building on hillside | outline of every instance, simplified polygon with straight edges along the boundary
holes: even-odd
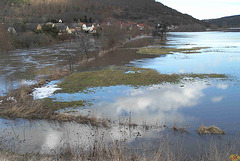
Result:
[[[137,24],[137,26],[139,29],[139,30],[143,31],[145,27],[145,24]]]
[[[67,26],[66,31],[68,34],[72,34],[72,33],[71,29]]]
[[[42,26],[39,24],[38,24],[37,28],[38,32],[40,30],[42,30]]]
[[[17,33],[14,27],[8,27],[8,30],[6,30],[10,33],[16,34]]]
[[[176,28],[176,26],[172,25],[170,26],[169,26],[166,28],[170,31],[177,29]]]
[[[96,27],[92,24],[93,25],[89,25],[83,24],[82,26],[82,30],[86,32],[87,33],[96,33]]]
[[[70,29],[72,34],[77,34],[76,28],[74,26],[70,26],[70,28],[68,29]]]
[[[77,34],[78,33],[82,31],[82,24],[80,23],[73,23],[72,25],[75,29]]]

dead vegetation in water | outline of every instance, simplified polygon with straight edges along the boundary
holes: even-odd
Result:
[[[45,67],[40,69],[36,72],[38,76],[39,75],[43,75],[45,77],[41,77],[39,81],[40,84],[44,84],[47,81],[60,79],[70,74],[70,72],[67,68],[63,68],[59,69],[57,67],[53,66],[47,66]]]
[[[91,116],[93,117],[78,115],[77,116],[70,114],[61,113],[56,115],[55,114],[55,118],[54,116],[50,119],[55,119],[59,121],[66,122],[74,122],[84,124],[90,124],[94,126],[102,126],[107,128],[108,126],[108,122],[110,122],[105,119],[101,119]]]
[[[173,131],[176,132],[189,134],[190,133],[187,129],[182,126],[181,127],[177,127],[177,126],[176,122],[172,128]]]
[[[187,151],[184,145],[184,140],[180,140],[172,138],[164,137],[163,139],[151,140],[148,139],[146,142],[138,143],[138,147],[136,148],[127,145],[127,143],[123,141],[113,141],[108,144],[101,141],[94,141],[90,146],[89,150],[85,150],[79,146],[77,150],[70,147],[62,148],[59,152],[52,155],[42,154],[32,154],[34,153],[19,154],[8,151],[0,150],[0,160],[9,161],[16,160],[47,161],[51,161],[55,160],[62,161],[70,160],[75,161],[95,160],[128,161],[138,161],[142,160],[147,161],[176,161],[197,160],[201,161],[210,160],[218,160],[216,161],[229,160],[230,155],[239,153],[239,148],[238,144],[229,144],[229,142],[219,143],[212,141],[203,145],[194,146],[194,149],[191,149],[192,151]],[[156,147],[150,146],[154,143],[159,145]],[[236,140],[231,140],[231,142],[238,141]],[[153,141],[153,143],[149,142]],[[194,153],[190,153],[193,151]]]
[[[213,125],[214,126],[207,127],[203,125],[201,125],[201,126],[197,131],[197,133],[201,135],[204,134],[216,134],[221,135],[225,134],[225,131],[220,129],[220,128],[217,127]]]
[[[32,96],[31,97],[32,90],[34,86],[23,86],[18,89],[13,91],[7,95],[2,97],[0,97],[0,117],[5,118],[9,118],[14,119],[18,118],[29,119],[39,119],[56,120],[62,122],[73,121],[79,123],[86,124],[90,124],[94,126],[102,126],[107,127],[107,121],[103,119],[99,119],[92,116],[93,117],[78,115],[77,116],[70,114],[62,114],[57,112],[58,110],[70,107],[76,107],[76,106],[80,107],[84,106],[87,102],[83,101],[61,102],[54,101],[48,98],[46,99],[38,100],[34,100]]]

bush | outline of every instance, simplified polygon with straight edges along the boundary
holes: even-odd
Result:
[[[120,28],[120,26],[116,24],[108,26],[104,26],[102,32],[101,31],[102,45],[103,49],[106,49],[114,47],[117,43],[119,43],[127,37],[128,33],[126,29]]]
[[[48,19],[48,21],[46,22],[58,23],[58,20],[54,19]]]
[[[44,34],[37,34],[33,32],[27,32],[23,33],[19,35],[14,37],[14,46],[17,48],[28,48],[36,46],[40,46],[47,45],[53,42],[53,38],[51,36]]]
[[[7,32],[7,30],[5,26],[1,24],[0,25],[0,50],[6,52],[4,51],[8,51],[12,49],[13,48],[11,34]]]
[[[42,33],[44,33],[50,35],[55,38],[58,36],[59,30],[55,27],[53,27],[49,25],[43,25],[42,28],[42,30],[38,31],[35,32],[39,34]]]
[[[62,35],[58,35],[57,38],[58,41],[70,40],[75,38],[75,36],[71,34],[63,33]]]

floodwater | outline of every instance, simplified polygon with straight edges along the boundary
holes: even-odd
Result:
[[[2,139],[8,141],[3,145],[12,150],[23,153],[29,151],[45,153],[58,153],[63,148],[69,145],[74,148],[78,147],[89,149],[95,140],[102,140],[104,142],[110,142],[116,140],[127,140],[127,144],[134,144],[136,138],[147,139],[154,139],[159,138],[160,131],[171,131],[170,129],[158,128],[147,131],[141,126],[131,130],[128,128],[119,126],[118,122],[124,121],[128,122],[131,116],[131,123],[154,125],[166,125],[170,127],[175,123],[179,126],[184,126],[190,133],[187,137],[188,147],[194,147],[195,143],[199,141],[205,143],[209,141],[204,137],[199,137],[196,133],[196,129],[203,124],[208,126],[215,125],[225,130],[227,134],[223,138],[228,138],[237,135],[240,130],[239,126],[240,122],[240,86],[239,82],[240,76],[240,32],[199,32],[195,33],[169,33],[167,44],[159,44],[157,39],[147,38],[147,41],[138,40],[142,43],[139,43],[127,45],[117,51],[109,53],[102,57],[94,57],[93,61],[88,62],[84,68],[99,67],[110,65],[124,65],[155,69],[160,73],[216,73],[229,75],[231,80],[212,79],[202,80],[199,79],[193,80],[187,78],[178,84],[165,83],[157,85],[148,86],[137,88],[122,85],[118,86],[90,88],[91,93],[77,93],[73,94],[61,93],[50,96],[58,101],[64,101],[87,100],[94,104],[75,111],[87,115],[89,111],[99,118],[108,118],[115,122],[109,129],[99,128],[83,125],[71,123],[61,123],[42,121],[26,121],[22,120],[16,121],[6,120],[2,120],[0,128]],[[208,47],[210,48],[201,49],[201,53],[191,54],[174,53],[170,55],[154,56],[138,55],[132,48],[136,47],[155,46],[163,47],[185,48],[198,47]],[[8,64],[5,73],[10,73],[13,69]]]
[[[66,56],[72,56],[77,55],[80,57],[79,60],[80,71],[87,70],[90,68],[99,68],[110,65],[125,65],[131,61],[136,60],[143,58],[151,58],[156,56],[152,56],[142,55],[136,54],[136,50],[126,49],[127,48],[131,48],[131,46],[138,47],[144,46],[149,44],[153,42],[151,38],[143,36],[133,41],[126,46],[124,50],[120,49],[116,51],[108,53],[103,56],[99,55],[100,44],[100,40],[91,38],[89,40],[89,47],[88,54],[84,53],[80,46],[80,42],[78,40],[71,42],[66,42],[59,44],[40,48],[26,49],[21,49],[9,52],[5,54],[0,54],[0,96],[4,95],[10,90],[15,89],[22,85],[31,85],[37,83],[40,77],[45,75],[44,68],[50,69],[54,68],[58,69],[59,68],[68,67]]]
[[[75,94],[61,93],[56,94],[50,97],[60,101],[67,101],[86,100],[93,103],[93,105],[80,110],[83,114],[86,111],[93,111],[97,115],[109,118],[115,120],[122,116],[127,116],[131,112],[133,120],[138,124],[144,121],[152,125],[159,123],[177,123],[181,125],[185,125],[190,127],[190,131],[194,132],[202,123],[206,125],[216,125],[226,130],[231,135],[237,134],[239,129],[235,128],[240,124],[240,113],[239,109],[240,105],[240,71],[240,33],[234,32],[203,32],[199,33],[170,33],[168,37],[168,41],[165,47],[185,48],[200,47],[209,47],[200,50],[202,53],[188,54],[176,53],[159,57],[138,59],[130,62],[128,65],[138,67],[156,69],[159,73],[165,73],[170,74],[177,73],[205,73],[209,74],[214,73],[229,75],[230,80],[213,79],[201,80],[191,80],[187,79],[178,84],[173,84],[167,83],[156,85],[137,88],[123,85],[119,86],[90,88],[88,93],[73,93]]]
[[[31,85],[37,83],[38,78],[46,74],[38,71],[44,68],[51,66],[52,67],[58,68],[62,66],[66,65],[66,55],[70,55],[83,54],[82,50],[79,46],[80,42],[78,40],[71,42],[66,42],[59,44],[45,47],[29,49],[20,49],[7,52],[9,53],[1,54],[0,57],[0,97],[10,90],[15,89],[22,85]],[[99,47],[99,41],[92,38],[89,39],[91,50],[88,51],[97,50]]]

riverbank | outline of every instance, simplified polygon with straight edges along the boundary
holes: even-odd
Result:
[[[180,161],[189,160],[229,160],[229,158],[238,152],[239,148],[235,145],[231,145],[226,142],[220,143],[216,143],[214,139],[209,143],[205,145],[201,144],[196,146],[195,148],[198,149],[196,153],[190,153],[183,147],[184,141],[178,140],[181,138],[176,136],[179,139],[175,139],[168,137],[162,137],[155,140],[155,143],[158,143],[159,145],[151,147],[153,140],[146,141],[140,144],[136,149],[129,147],[126,142],[122,141],[111,142],[110,144],[105,144],[102,142],[94,142],[93,145],[88,145],[93,147],[88,151],[81,147],[78,149],[71,149],[70,147],[61,151],[61,153],[53,155],[45,154],[34,154],[36,153],[18,154],[7,151],[0,151],[0,159],[8,161],[17,160],[29,160],[33,161],[60,160],[58,161],[71,160],[75,161],[84,160],[114,160],[135,161],[139,160],[154,161],[171,161],[176,160]],[[234,138],[232,141],[236,141]],[[204,147],[204,150],[200,149]]]

